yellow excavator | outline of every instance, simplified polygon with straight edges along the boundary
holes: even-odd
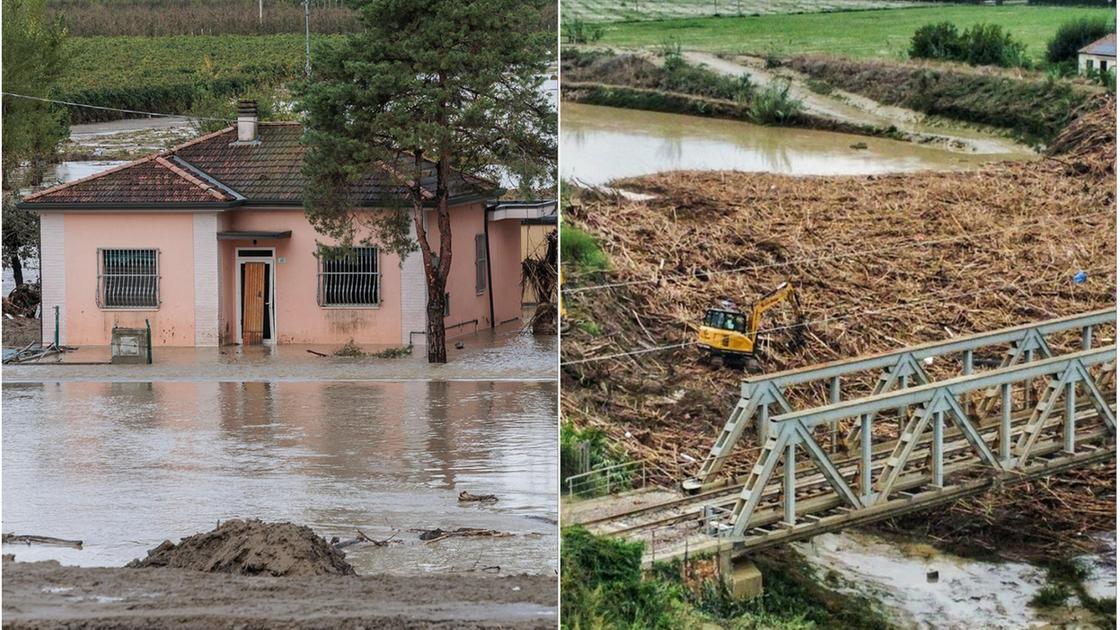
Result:
[[[738,308],[731,301],[723,300],[718,308],[708,309],[698,330],[698,345],[702,354],[701,359],[704,363],[713,357],[719,357],[724,365],[740,369],[751,363],[752,369],[757,369],[756,354],[759,330],[763,314],[785,301],[789,301],[793,307],[798,325],[793,327],[795,345],[800,343],[803,321],[797,297],[792,284],[788,281],[781,283],[778,287],[755,302],[748,313]]]

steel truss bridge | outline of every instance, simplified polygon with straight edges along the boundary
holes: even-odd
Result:
[[[647,541],[647,562],[703,552],[746,552],[909,513],[988,490],[1000,484],[1023,481],[1116,458],[1116,310],[1109,308],[1059,319],[920,345],[881,354],[744,379],[739,400],[695,478],[682,482],[688,493],[677,499],[634,507],[635,501],[617,501],[624,511],[580,521],[593,532]],[[718,474],[749,427],[757,431],[761,446],[746,476],[722,477]]]

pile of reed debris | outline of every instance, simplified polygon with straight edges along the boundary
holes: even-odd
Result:
[[[803,345],[785,344],[793,318],[782,307],[767,313],[762,329],[771,329],[761,362],[763,371],[772,372],[1078,313],[1115,304],[1115,100],[1109,99],[1079,116],[1055,141],[1051,154],[1035,162],[992,165],[973,171],[858,177],[809,177],[719,172],[676,172],[611,183],[615,187],[656,196],[650,201],[635,201],[587,192],[575,194],[564,219],[596,236],[612,263],[609,274],[582,274],[575,268],[565,269],[565,305],[573,325],[562,342],[563,413],[568,420],[605,431],[631,457],[655,461],[665,483],[692,475],[736,402],[742,372],[701,365],[697,348],[689,346],[582,362],[587,359],[690,343],[702,313],[722,298],[746,305],[787,279],[796,286],[807,327]],[[1112,529],[1115,499],[1112,467],[1087,472],[1109,492],[1092,497],[1113,507],[1082,512],[1085,528]],[[1059,483],[1035,484],[1044,496],[1081,506],[1083,487]],[[748,435],[725,473],[743,474],[758,448]],[[984,510],[992,506],[976,501],[959,503],[953,510]],[[1100,330],[1102,343],[1116,340],[1114,327]],[[1073,335],[1056,343],[1072,347],[1078,340]],[[1074,282],[1079,271],[1087,275],[1085,283]],[[1040,510],[1052,503],[1035,497]]]

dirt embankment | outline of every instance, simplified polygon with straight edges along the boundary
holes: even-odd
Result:
[[[562,98],[571,102],[612,107],[683,114],[764,124],[776,124],[774,120],[761,120],[751,105],[755,92],[762,87],[740,78],[729,76],[698,65],[680,62],[671,69],[650,54],[614,53],[610,51],[584,51],[566,48],[562,62],[563,77]],[[909,139],[895,129],[845,120],[801,110],[784,117],[780,123],[785,126],[900,139]]]
[[[5,555],[3,613],[5,628],[134,628],[171,627],[204,628],[450,628],[454,627],[555,628],[556,578],[552,576],[492,576],[480,573],[422,576],[356,576],[342,553],[306,527],[287,523],[267,523],[257,520],[230,520],[207,532],[184,538],[178,545],[167,541],[124,568],[61,567],[57,562],[20,563]]]
[[[573,324],[562,345],[563,414],[578,424],[602,428],[630,457],[654,459],[669,483],[695,474],[738,397],[739,372],[702,365],[695,347],[686,347],[580,363],[584,359],[692,342],[691,329],[707,307],[724,297],[745,305],[786,279],[797,287],[808,328],[802,346],[788,347],[791,313],[779,308],[766,315],[763,370],[778,371],[1101,308],[1115,304],[1115,101],[1109,98],[1069,127],[1053,144],[1064,152],[1035,163],[992,165],[975,171],[865,177],[806,177],[720,172],[665,173],[611,184],[657,197],[645,202],[577,194],[565,219],[596,236],[612,262],[607,277],[566,270],[565,305]],[[1036,533],[1051,527],[1065,543],[1076,545],[1081,532],[1112,529],[1116,500],[1111,466],[1035,484],[1031,504],[1019,504],[1016,537],[1030,537],[1020,526],[1033,515]],[[985,510],[986,532],[1003,532],[991,520],[993,500],[1007,507],[1024,495],[1011,492],[972,503],[955,504],[954,510]],[[748,434],[724,472],[744,474],[759,447]],[[939,535],[952,536],[947,510],[926,516]],[[1102,344],[1116,339],[1114,326],[1099,331]],[[872,378],[844,386],[871,391]],[[1054,510],[1055,505],[1072,502],[1085,510]],[[1089,274],[1084,285],[1072,281],[1078,270]],[[1076,334],[1054,342],[1074,348]]]
[[[1104,92],[1098,87],[1067,80],[1050,80],[1039,77],[1013,77],[1004,72],[987,72],[941,64],[854,60],[823,56],[796,56],[786,61],[791,68],[828,85],[864,96],[883,104],[901,106],[917,111],[958,120],[1008,129],[1026,141],[1047,143],[1069,123],[1074,111]]]

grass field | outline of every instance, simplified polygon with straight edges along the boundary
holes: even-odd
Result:
[[[844,11],[922,6],[926,4],[916,0],[564,0],[563,14],[566,19],[577,18],[591,22],[642,21],[680,18],[721,16],[749,16]]]
[[[955,6],[750,17],[699,18],[605,24],[601,44],[625,47],[656,46],[676,39],[685,49],[727,53],[825,53],[861,58],[905,58],[911,36],[918,26],[947,19],[962,27],[981,22],[997,23],[1010,31],[1015,38],[1025,42],[1032,57],[1040,58],[1048,40],[1062,22],[1076,17],[1098,15],[1115,16],[1115,9],[1102,8],[1021,6]]]

